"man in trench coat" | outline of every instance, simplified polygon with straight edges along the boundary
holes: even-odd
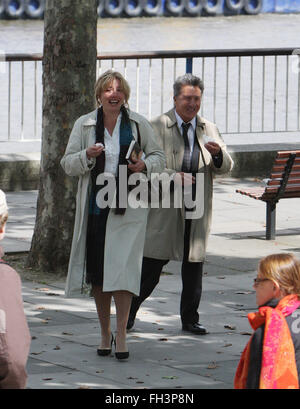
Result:
[[[174,108],[151,122],[166,157],[166,172],[171,176],[175,187],[180,185],[183,191],[185,187],[191,185],[196,193],[196,203],[202,203],[202,211],[193,217],[187,206],[164,208],[151,208],[148,216],[140,292],[140,296],[133,298],[127,326],[127,330],[133,327],[136,314],[141,304],[152,292],[159,280],[163,267],[170,260],[177,260],[182,261],[182,289],[180,305],[180,312],[183,330],[202,335],[207,333],[206,329],[199,321],[198,309],[200,302],[202,290],[202,275],[208,237],[211,223],[213,183],[214,175],[228,173],[232,168],[233,162],[220,135],[216,125],[197,115],[200,108],[204,87],[201,79],[191,74],[185,74],[174,82]],[[195,184],[198,176],[201,184]]]

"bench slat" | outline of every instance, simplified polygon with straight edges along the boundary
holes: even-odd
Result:
[[[274,179],[270,179],[268,183],[268,186],[280,186],[281,180],[282,182],[282,178],[278,178]],[[287,185],[292,184],[300,184],[300,178],[289,178]]]
[[[280,201],[281,199],[290,198],[296,198],[300,197],[300,191],[296,191],[298,192],[286,192],[281,198],[280,196]],[[264,201],[268,201],[272,199],[275,196],[272,194],[265,194],[261,196],[260,200]]]
[[[288,157],[286,158],[276,158],[274,162],[274,165],[280,165],[285,166],[289,158]],[[299,164],[300,164],[300,157],[296,157],[294,161],[294,165]]]
[[[271,173],[270,178],[271,179],[282,179],[282,178],[284,174],[284,172],[274,172],[276,173]],[[296,177],[294,178],[300,177],[300,171],[294,171],[290,173],[290,177]]]
[[[285,191],[290,191],[288,192],[296,191],[300,191],[300,186],[299,184],[297,185],[287,185],[285,189]],[[265,190],[267,194],[268,193],[277,193],[278,189],[278,187],[274,186],[267,186]]]
[[[241,194],[244,195],[251,197],[255,199],[260,200],[263,195],[265,191],[265,188],[263,187],[260,187],[256,188],[250,188],[246,190],[236,189],[236,192]]]
[[[266,187],[250,188],[246,190],[236,189],[236,192],[253,198],[258,200],[262,200],[264,201],[272,199],[276,195],[278,191],[278,187],[270,187]],[[285,198],[300,197],[300,183],[299,185],[291,186],[287,186],[285,192],[281,198]]]
[[[272,169],[272,172],[280,172],[280,171],[284,172],[285,168],[285,164],[284,166],[282,165],[274,165]],[[300,171],[300,164],[295,164],[297,165],[293,165],[292,170],[295,171]]]
[[[290,157],[288,156],[292,153],[295,153],[296,155],[296,157],[300,157],[300,150],[297,150],[293,151],[278,151],[277,156],[275,157],[279,158],[283,158]]]

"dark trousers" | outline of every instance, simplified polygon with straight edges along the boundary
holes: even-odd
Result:
[[[188,260],[191,220],[186,220],[184,242],[184,254],[181,271],[182,281],[182,289],[180,305],[180,312],[182,324],[190,324],[197,323],[199,319],[199,315],[197,310],[199,306],[202,292],[203,262],[189,262]],[[152,292],[158,283],[163,268],[170,260],[162,260],[144,257],[143,259],[141,280],[140,293],[139,297],[133,297],[130,312],[130,317],[134,318],[141,304]]]

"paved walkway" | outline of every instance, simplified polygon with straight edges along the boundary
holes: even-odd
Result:
[[[246,314],[255,309],[255,296],[252,286],[258,260],[268,254],[278,252],[293,252],[300,257],[300,236],[299,199],[283,200],[278,204],[277,219],[277,238],[273,241],[265,241],[265,207],[263,203],[235,193],[236,187],[251,186],[256,182],[249,180],[219,179],[215,182],[214,193],[213,224],[208,249],[207,262],[204,269],[203,295],[200,307],[201,321],[210,331],[207,336],[197,336],[181,331],[179,308],[181,285],[179,262],[171,262],[167,265],[159,285],[139,311],[134,329],[127,334],[130,357],[127,362],[118,362],[114,356],[98,357],[95,352],[99,341],[99,327],[93,299],[64,299],[63,281],[51,285],[28,282],[23,282],[24,303],[32,337],[31,349],[28,364],[28,388],[44,389],[49,388],[75,389],[80,388],[126,389],[170,388],[180,394],[180,388],[203,389],[232,389],[233,378],[240,355],[251,333]],[[2,244],[5,251],[28,251],[34,222],[37,191],[7,193],[10,214],[6,237]],[[115,314],[113,308],[112,328],[115,329]]]

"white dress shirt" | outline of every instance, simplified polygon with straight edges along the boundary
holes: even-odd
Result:
[[[105,167],[104,172],[109,173],[115,176],[117,172],[119,162],[120,146],[119,137],[120,139],[120,126],[122,114],[119,114],[112,136],[105,127],[104,133],[105,155]]]

